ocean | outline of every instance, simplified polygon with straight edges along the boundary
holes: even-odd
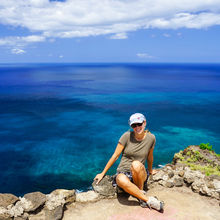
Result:
[[[101,172],[114,151],[119,138],[124,132],[129,130],[128,121],[129,117],[132,113],[139,112],[143,113],[147,119],[147,127],[156,137],[156,144],[154,152],[154,168],[170,163],[175,152],[183,149],[189,145],[197,145],[201,143],[210,143],[216,152],[220,154],[220,119],[219,115],[220,109],[220,64],[135,64],[0,64],[0,193],[11,193],[21,196],[29,192],[38,191],[49,193],[57,188],[84,190],[90,189],[93,179],[97,173]],[[117,161],[107,174],[114,174],[119,161]]]

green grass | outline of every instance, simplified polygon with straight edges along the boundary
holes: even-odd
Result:
[[[212,147],[213,146],[209,144],[211,143],[208,143],[204,144],[206,143],[202,143],[199,145],[200,149],[206,150],[204,149],[206,149],[210,151],[213,151]]]
[[[198,170],[202,172],[207,176],[213,175],[217,175],[220,176],[220,166],[212,163],[212,160],[210,160],[204,156],[203,155],[202,153],[197,150],[191,149],[185,153],[185,156],[183,151],[179,151],[181,152],[175,154],[175,158],[181,161],[178,162],[185,164],[191,168],[193,170]],[[210,154],[213,154],[217,156],[218,157],[220,157],[220,154],[216,154],[209,143],[202,143],[198,146],[203,150],[207,150],[206,149],[210,151]],[[210,163],[208,164],[210,165],[201,165],[197,163],[201,162],[201,161]],[[188,148],[184,149],[187,150],[187,149]]]

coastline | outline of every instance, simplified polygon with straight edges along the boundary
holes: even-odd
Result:
[[[165,214],[158,217],[162,219],[172,211],[174,219],[180,219],[180,212],[183,217],[184,211],[191,206],[195,196],[202,206],[210,206],[211,214],[205,215],[207,219],[215,219],[212,215],[220,217],[219,207],[220,203],[220,175],[212,174],[207,176],[201,171],[192,169],[188,163],[198,164],[205,163],[208,168],[212,162],[214,170],[220,168],[220,161],[219,156],[206,149],[202,150],[197,146],[192,145],[174,155],[173,162],[158,170],[156,174],[149,179],[147,192],[148,194],[157,195],[159,199],[164,199],[165,205]],[[105,219],[123,219],[119,217],[121,208],[130,210],[127,202],[120,204],[120,196],[125,199],[127,196],[119,191],[111,185],[111,176],[106,176],[98,185],[92,184],[94,190],[78,193],[74,190],[70,190],[58,189],[46,195],[42,193],[38,192],[29,193],[19,198],[11,194],[0,194],[0,219],[3,220],[50,220],[60,220],[58,219],[70,220],[74,215],[78,216],[77,220],[80,219],[79,216],[87,215],[94,213],[94,207],[99,210],[103,203],[109,206],[115,206],[116,213],[109,212]],[[135,198],[131,200],[133,208],[142,212]],[[195,219],[204,212],[195,210],[194,215]],[[149,213],[149,217],[157,212],[154,211]],[[210,157],[216,158],[216,162],[214,159],[210,160]],[[115,214],[116,218],[109,218]],[[177,205],[174,207],[175,201]],[[198,152],[202,153],[199,156]],[[208,156],[205,159],[204,155]],[[173,212],[174,208],[177,211]],[[92,219],[99,219],[98,217]]]

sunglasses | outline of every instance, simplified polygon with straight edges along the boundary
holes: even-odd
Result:
[[[143,121],[142,123],[135,123],[131,125],[132,128],[139,127],[143,125]]]

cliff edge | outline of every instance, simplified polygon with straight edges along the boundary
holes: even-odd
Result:
[[[58,189],[47,195],[37,192],[29,193],[19,198],[11,194],[0,194],[0,220],[70,220],[74,219],[79,220],[83,220],[88,219],[93,220],[119,220],[166,219],[205,219],[207,220],[220,219],[220,157],[212,150],[208,144],[198,146],[190,146],[174,155],[173,162],[158,170],[156,174],[150,177],[148,182],[148,186],[145,190],[149,196],[156,196],[165,202],[165,210],[163,214],[147,208],[141,208],[136,199],[112,186],[112,176],[105,176],[101,182],[97,185],[93,182],[93,190],[86,192],[78,193],[74,190],[70,190]]]

